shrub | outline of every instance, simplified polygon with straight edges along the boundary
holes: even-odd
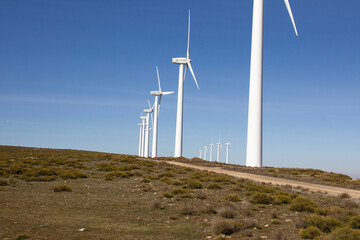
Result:
[[[212,205],[207,205],[203,210],[204,213],[211,214],[217,214],[217,212],[216,208]]]
[[[87,175],[83,173],[77,169],[65,169],[58,171],[58,175],[63,179],[74,179],[83,178],[87,178]]]
[[[188,190],[180,188],[176,188],[172,190],[171,193],[175,195],[177,195],[182,194],[180,195],[184,194],[187,194],[188,192]]]
[[[97,165],[98,169],[96,170],[101,171],[106,171],[108,172],[120,170],[117,167],[108,163],[98,163]]]
[[[152,208],[155,209],[165,209],[165,207],[160,200],[157,200],[153,203]]]
[[[184,182],[177,180],[175,181],[173,181],[172,184],[176,186],[179,186],[184,185]]]
[[[163,197],[168,198],[173,198],[173,194],[167,192],[163,194]]]
[[[216,183],[212,183],[208,185],[207,188],[210,189],[222,189],[221,185],[220,185]]]
[[[300,229],[299,233],[302,238],[305,239],[313,239],[320,236],[321,234],[320,230],[316,227],[311,227],[304,229]]]
[[[352,197],[347,193],[341,193],[343,194],[339,194],[339,196],[341,199],[350,198]]]
[[[236,212],[235,209],[234,209],[229,206],[227,206],[223,207],[220,211],[220,215],[225,218],[234,218],[236,216]]]
[[[310,212],[314,212],[315,208],[317,205],[317,204],[308,198],[299,196],[293,200],[290,206],[290,210],[295,211],[301,212],[304,211]]]
[[[197,199],[201,199],[202,200],[207,198],[207,194],[206,193],[201,191],[202,192],[198,192],[196,196]]]
[[[356,215],[352,217],[351,217],[349,221],[349,225],[353,228],[356,229],[360,229],[360,215]]]
[[[104,174],[104,179],[107,180],[112,180],[116,177],[128,178],[128,177],[132,176],[132,173],[123,171],[114,171]]]
[[[172,183],[172,181],[169,177],[163,176],[160,178],[160,181],[165,183],[170,184]]]
[[[134,169],[139,169],[141,168],[136,165],[126,165],[124,166],[119,167],[119,170],[122,171],[130,171]]]
[[[194,215],[196,212],[197,211],[193,208],[186,206],[180,209],[180,213],[183,215]]]
[[[216,222],[214,228],[214,232],[217,234],[224,234],[229,235],[236,232],[238,230],[235,224],[231,223],[232,222],[226,221],[221,220]]]
[[[162,177],[167,177],[171,178],[175,176],[172,172],[167,172],[159,174],[160,179]]]
[[[355,230],[348,227],[341,227],[343,228],[338,228],[333,231],[329,236],[331,240],[360,240],[360,232],[359,230]]]
[[[289,195],[288,193],[284,193],[280,192],[280,193],[275,194],[273,201],[274,204],[279,205],[284,204],[288,204],[290,203],[292,199]]]
[[[66,185],[60,185],[56,186],[53,188],[54,192],[71,192],[72,190],[72,188]]]
[[[341,225],[341,223],[338,219],[328,216],[324,217],[317,215],[312,215],[306,219],[306,226],[308,227],[312,227],[310,226],[316,227],[322,231],[326,233],[330,233],[332,230]]]
[[[189,188],[194,189],[200,189],[204,186],[198,181],[190,181],[188,184]]]
[[[19,236],[15,239],[18,240],[29,239],[30,237],[28,235],[24,234]]]
[[[268,194],[264,193],[256,193],[255,195],[251,197],[250,202],[258,204],[271,204],[273,200],[272,196]]]
[[[5,180],[0,180],[0,186],[4,186],[8,185],[8,182]]]
[[[327,215],[330,216],[334,217],[342,221],[343,221],[349,217],[350,216],[355,214],[351,211],[341,208],[337,206],[332,207],[326,208],[327,211]]]
[[[169,219],[173,220],[177,220],[179,218],[176,216],[172,215],[168,217],[170,218]]]
[[[279,219],[272,219],[270,220],[272,224],[276,225],[280,224],[280,223]]]
[[[241,198],[236,194],[228,194],[225,198],[225,199],[233,202],[237,202],[241,201]]]
[[[341,201],[340,206],[344,208],[349,209],[357,208],[359,207],[358,203],[357,203],[354,201],[349,199],[345,199]]]

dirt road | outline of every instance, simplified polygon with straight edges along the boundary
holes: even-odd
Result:
[[[169,162],[169,163],[180,166],[193,168],[201,170],[206,170],[212,172],[225,174],[236,177],[249,179],[255,181],[268,183],[282,185],[290,185],[293,187],[301,187],[316,192],[321,191],[319,192],[327,193],[333,195],[338,195],[343,193],[347,193],[353,198],[360,199],[360,191],[356,190],[349,189],[330,186],[316,184],[303,182],[299,181],[285,179],[267,176],[252,174],[241,172],[226,170],[221,168],[217,168],[201,166],[194,165],[178,162]]]

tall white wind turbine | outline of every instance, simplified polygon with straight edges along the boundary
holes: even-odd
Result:
[[[202,149],[200,149],[199,152],[199,158],[202,159]]]
[[[229,140],[226,144],[225,142],[226,146],[226,164],[230,163],[229,162],[229,149],[231,146]]]
[[[217,144],[217,162],[221,161],[220,160],[220,145],[222,149],[223,148],[220,141],[220,136],[219,138],[219,142],[215,144]]]
[[[212,162],[212,150],[214,149],[214,145],[212,142],[210,145],[209,152],[210,156],[209,157],[209,161]]]
[[[139,143],[138,156],[141,156],[142,140],[142,132],[143,124],[141,123],[138,124],[140,130],[139,137]]]
[[[189,69],[198,89],[199,89],[199,87],[195,76],[191,65],[190,52],[190,11],[189,9],[188,31],[187,54],[185,59],[185,57],[177,58],[172,58],[172,62],[179,65],[179,76],[178,91],[177,114],[176,123],[175,146],[174,157],[181,157],[182,155],[183,132],[183,102],[184,88],[183,90],[184,85],[184,81],[186,74],[187,69],[190,68]],[[186,66],[185,73],[184,72],[184,66]]]
[[[156,67],[157,76],[158,82],[158,87],[159,87],[158,91],[151,91],[150,94],[155,96],[154,109],[154,117],[153,132],[152,149],[152,153],[151,157],[153,158],[157,157],[157,146],[158,126],[158,119],[162,95],[168,95],[174,93],[173,91],[163,92],[162,92],[160,83],[160,79],[157,65]]]
[[[144,157],[145,151],[145,126],[146,116],[142,116],[142,114],[140,118],[142,121],[142,128],[141,143],[141,157]]]
[[[204,159],[202,160],[208,160],[206,159],[207,155],[207,145],[205,145],[204,148]]]
[[[150,115],[153,111],[154,106],[151,106],[149,101],[148,100],[149,108],[150,109],[145,109],[144,111],[146,114],[146,121],[145,138],[145,144],[144,157],[147,158],[149,157],[149,134],[150,130],[149,125]]]
[[[249,93],[248,127],[247,136],[246,166],[255,167],[262,167],[262,97],[263,59],[263,4],[264,0],[254,0],[253,11],[252,39],[251,48],[250,84]],[[292,22],[296,35],[298,35],[295,23],[290,6],[289,0],[284,0],[286,6]]]

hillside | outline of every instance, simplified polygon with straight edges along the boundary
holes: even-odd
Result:
[[[6,239],[186,239],[296,239],[320,237],[322,239],[360,239],[360,212],[359,205],[345,194],[333,197],[318,193],[312,193],[303,188],[295,189],[258,183],[244,179],[171,165],[164,159],[157,161],[144,160],[134,156],[82,151],[31,148],[0,146],[0,228],[0,238]]]

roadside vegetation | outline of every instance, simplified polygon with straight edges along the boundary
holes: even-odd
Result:
[[[221,167],[229,170],[249,173],[269,176],[282,178],[301,181],[306,182],[319,184],[339,187],[360,190],[360,179],[352,179],[351,177],[344,174],[329,172],[324,171],[316,169],[289,168],[275,168],[269,167],[255,168],[251,168],[243,166],[213,162],[205,161],[198,158],[189,159],[183,158],[176,158],[175,161],[194,164],[196,165],[214,167]]]
[[[226,239],[230,237],[234,239],[321,239],[325,240],[338,239],[360,239],[360,214],[359,203],[345,194],[334,197],[297,188],[275,186],[208,172],[170,165],[165,158],[155,161],[141,159],[135,156],[71,150],[44,149],[0,146],[0,204],[2,208],[0,212],[1,226],[0,238],[20,239],[24,236],[33,239],[79,239],[122,239]]]

